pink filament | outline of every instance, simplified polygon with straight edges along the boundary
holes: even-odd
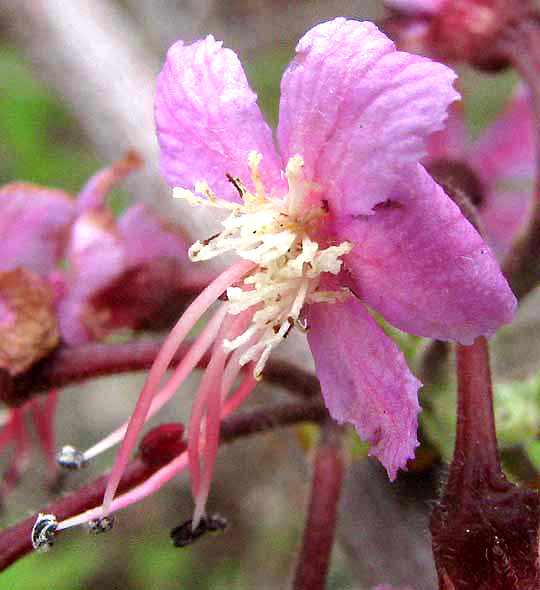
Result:
[[[200,495],[201,479],[201,472],[200,459],[202,422],[206,413],[207,417],[205,431],[206,437],[203,448],[205,459],[204,470],[211,468],[212,457],[208,457],[209,445],[208,436],[211,428],[215,426],[214,422],[209,423],[209,412],[210,404],[218,405],[217,412],[218,428],[219,426],[219,417],[222,376],[226,355],[223,349],[222,340],[218,339],[215,344],[211,360],[201,382],[192,410],[189,428],[188,454],[192,492],[193,498],[198,499]],[[197,526],[199,520],[195,517],[193,526]],[[214,416],[216,412],[212,410],[212,420],[215,420]]]
[[[14,409],[12,416],[11,427],[11,431],[15,448],[13,455],[4,474],[3,478],[1,494],[4,495],[10,492],[17,483],[21,475],[26,468],[29,457],[29,440],[28,435],[25,429],[24,418],[24,407]]]
[[[225,368],[225,360],[228,355],[224,350],[223,343],[224,339],[233,340],[245,330],[253,315],[253,311],[248,311],[233,317],[229,316],[225,320],[214,347],[213,355],[196,397],[192,412],[189,430],[188,455],[189,461],[192,491],[195,502],[195,508],[192,526],[196,528],[203,514],[209,490],[219,443],[220,419],[222,399],[226,397],[240,368],[236,351],[230,358]],[[203,428],[205,444],[202,446],[203,468],[201,473],[201,465],[200,454],[201,449],[200,440]]]
[[[185,452],[156,472],[143,483],[112,500],[108,513],[112,513],[125,508],[141,500],[159,489],[188,466],[188,454]],[[252,362],[247,368],[249,369],[242,383],[229,399],[223,406],[221,412],[221,421],[225,418],[244,402],[253,390],[257,382],[253,375],[254,364]],[[79,525],[102,516],[102,508],[98,507],[61,522],[58,528],[60,530]],[[204,440],[200,440],[200,445],[204,444]]]
[[[184,381],[188,375],[192,372],[215,339],[219,331],[221,324],[226,313],[226,306],[222,305],[218,311],[214,314],[165,385],[160,391],[156,393],[148,412],[147,419],[151,417],[156,413],[167,403]],[[84,453],[85,456],[88,460],[121,441],[126,433],[129,423],[127,422],[121,426]]]
[[[104,516],[108,513],[113,498],[139,434],[143,426],[160,382],[179,346],[198,320],[210,306],[227,288],[247,274],[255,265],[252,261],[240,260],[220,275],[196,298],[177,323],[169,335],[152,366],[127,428],[126,433],[112,469],[105,493],[102,508]]]
[[[34,398],[30,403],[30,407],[35,428],[42,451],[52,475],[56,472],[57,468],[56,459],[56,450],[54,424],[55,415],[58,401],[58,390],[51,390],[41,405],[39,398]]]

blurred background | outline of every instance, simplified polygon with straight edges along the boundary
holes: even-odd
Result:
[[[90,175],[132,147],[142,154],[147,165],[113,194],[113,206],[119,213],[131,200],[148,199],[165,214],[180,219],[182,213],[174,207],[158,172],[152,117],[153,83],[171,43],[180,38],[189,43],[210,33],[238,52],[269,123],[276,125],[280,77],[293,54],[296,40],[313,25],[336,16],[376,20],[384,15],[380,2],[364,0],[293,1],[279,0],[122,0],[0,0],[0,183],[23,180],[76,192]],[[234,444],[220,452],[209,508],[229,518],[231,528],[223,535],[206,537],[185,550],[172,548],[168,531],[189,517],[192,505],[186,476],[176,480],[156,495],[119,514],[113,532],[96,538],[77,528],[62,535],[52,553],[29,555],[1,575],[0,586],[12,590],[40,588],[71,589],[195,589],[262,590],[288,587],[298,550],[309,486],[309,468],[313,431],[305,427],[278,431]],[[417,590],[435,588],[426,517],[440,473],[436,457],[450,453],[452,396],[444,395],[437,414],[423,426],[441,445],[425,444],[424,462],[390,486],[381,468],[365,459],[365,449],[351,435],[350,452],[352,458],[342,505],[342,516],[328,587],[334,590],[370,588],[378,583],[409,584]],[[57,419],[58,446],[67,443],[86,448],[129,416],[144,377],[138,375],[97,381],[63,392]],[[504,331],[499,340],[495,365],[500,379],[528,378],[539,367],[537,304],[533,297],[511,330]],[[517,78],[511,73],[488,77],[462,69],[461,87],[466,97],[468,120],[474,136],[501,110]],[[19,520],[51,498],[44,486],[46,468],[37,452],[19,487],[7,498],[0,517],[3,526]],[[82,473],[70,474],[64,488],[68,490],[106,470],[113,457],[110,452]],[[153,423],[186,418],[188,404],[177,401]],[[260,402],[283,395],[262,387],[254,397]],[[421,342],[412,339],[406,343],[412,355]],[[534,386],[530,395],[537,407],[538,391]],[[195,220],[183,225],[188,234]]]

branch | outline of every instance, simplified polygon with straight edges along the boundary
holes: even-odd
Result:
[[[35,394],[44,394],[53,389],[82,382],[92,378],[126,372],[142,371],[150,368],[163,344],[163,340],[152,340],[148,339],[122,343],[90,343],[75,347],[61,347],[48,357],[38,363],[28,371],[11,379],[6,371],[0,374],[0,399],[11,406],[20,406]],[[315,376],[291,363],[274,361],[267,364],[263,376],[265,382],[274,385],[279,386],[299,397],[307,399],[317,396],[320,392],[320,385]],[[177,366],[189,349],[192,343],[187,341],[180,346],[172,361],[171,366]],[[197,367],[205,368],[210,357],[206,354]]]

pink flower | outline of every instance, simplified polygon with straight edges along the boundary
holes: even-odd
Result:
[[[63,191],[19,182],[6,185],[0,189],[0,233],[2,237],[2,249],[0,253],[0,368],[13,377],[22,373],[48,354],[61,342],[65,345],[75,345],[101,338],[116,327],[136,328],[155,326],[155,316],[169,317],[166,313],[184,290],[208,282],[208,272],[185,272],[188,263],[187,245],[182,236],[168,228],[142,203],[132,206],[116,221],[106,206],[106,198],[110,188],[141,164],[137,155],[129,153],[113,165],[97,173],[74,199]],[[8,408],[0,432],[0,451],[13,447],[12,457],[0,488],[0,497],[12,488],[28,464],[30,441],[23,415],[31,414],[42,453],[46,458],[49,475],[56,474],[54,423],[58,394],[53,390],[43,399],[32,399],[19,408]]]
[[[117,509],[154,490],[172,476],[173,468],[139,493],[112,501],[119,479],[149,410],[153,414],[157,397],[170,396],[211,344],[212,356],[196,397],[190,422],[188,457],[177,461],[177,471],[189,462],[195,505],[194,527],[203,513],[218,442],[220,420],[249,394],[269,355],[293,327],[306,331],[327,406],[335,420],[352,423],[394,479],[417,447],[418,380],[411,374],[399,349],[380,329],[369,311],[369,307],[399,328],[418,335],[470,343],[479,335],[489,335],[512,318],[516,302],[487,245],[418,162],[426,153],[426,137],[443,126],[448,105],[459,97],[452,87],[453,71],[428,59],[396,51],[393,43],[371,23],[337,19],[314,27],[298,43],[295,57],[282,78],[277,152],[269,126],[264,122],[237,56],[210,36],[187,47],[180,41],[171,47],[158,81],[155,112],[163,173],[177,196],[199,206],[228,210],[221,234],[195,243],[190,250],[191,260],[205,260],[229,251],[241,258],[203,292],[178,322],[151,371],[129,425],[105,494],[103,513]],[[179,344],[198,319],[226,291],[227,298],[192,348],[190,361],[184,361],[161,390],[158,384]],[[250,364],[252,370],[232,396],[228,396],[241,365]]]
[[[434,171],[454,165],[461,175],[470,175],[478,184],[477,189],[478,195],[476,205],[486,239],[500,261],[525,222],[532,192],[535,162],[531,115],[527,94],[520,86],[501,115],[483,131],[477,139],[472,141],[466,127],[461,109],[452,107],[446,128],[430,137],[428,143],[428,156],[423,162],[429,169]]]

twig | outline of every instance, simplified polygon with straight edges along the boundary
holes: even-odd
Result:
[[[299,557],[293,586],[294,590],[324,590],[334,541],[340,495],[343,481],[344,465],[341,441],[342,429],[329,421],[321,426],[321,440],[318,447],[315,461],[310,500],[301,551]]]
[[[78,347],[61,347],[48,357],[37,364],[30,370],[10,380],[6,372],[0,374],[0,399],[12,406],[19,406],[24,403],[32,396],[101,376],[149,369],[163,344],[162,340],[153,340],[149,339],[122,343],[95,343],[85,344]],[[267,364],[264,373],[264,381],[283,388],[301,398],[312,398],[318,395],[320,391],[318,380],[312,374],[297,367],[291,363],[272,361]],[[176,366],[182,359],[190,347],[191,341],[181,345],[172,362],[172,366]],[[198,366],[202,368],[206,366],[209,357],[205,354]]]

